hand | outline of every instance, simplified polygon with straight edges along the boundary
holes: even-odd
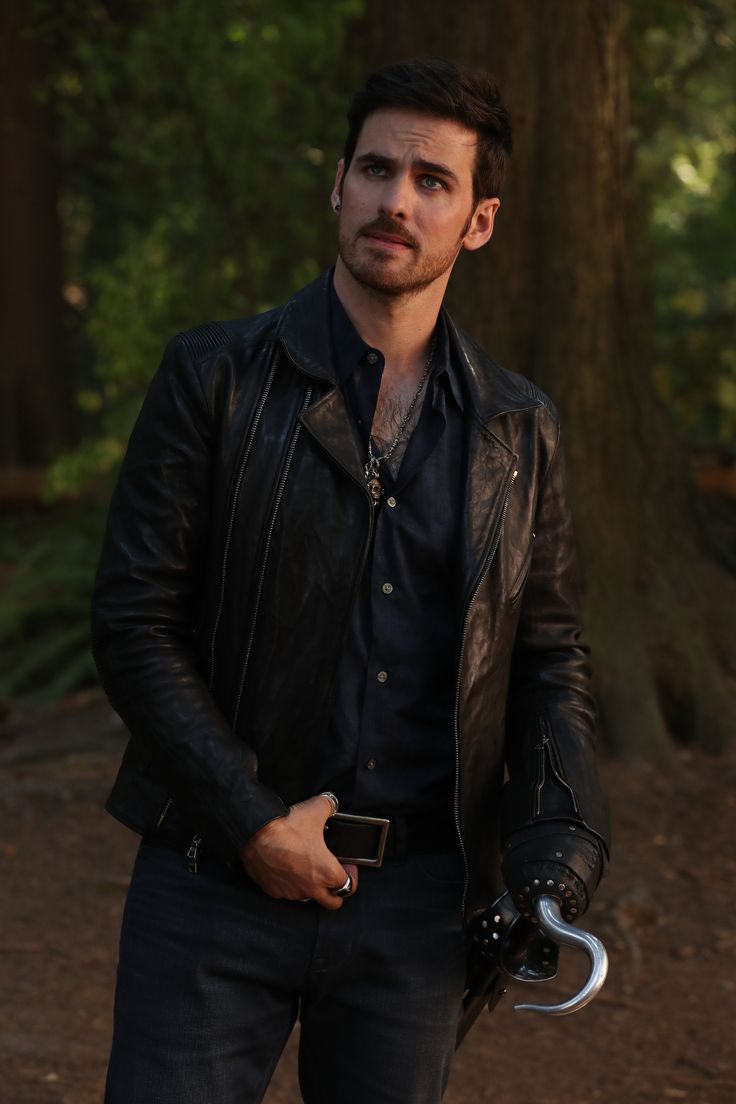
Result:
[[[358,886],[358,869],[352,864],[344,866],[328,849],[324,840],[324,826],[332,811],[332,803],[324,796],[316,796],[291,807],[287,816],[272,820],[250,838],[241,851],[241,859],[248,875],[271,897],[294,900],[313,899],[323,907],[335,910],[342,906],[344,898],[335,896],[333,890],[343,885],[348,874],[352,877],[354,894]]]

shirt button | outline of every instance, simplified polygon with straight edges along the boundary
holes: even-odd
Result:
[[[377,764],[375,759],[372,758],[367,760],[365,765],[368,770],[374,770]]]
[[[388,680],[388,675],[386,671],[379,671],[377,675],[377,679],[380,683],[384,683]]]
[[[367,362],[371,365],[375,365],[378,361],[379,357],[377,353],[372,351],[367,354],[366,358]]]
[[[382,590],[384,594],[389,595],[393,592],[393,586],[390,582],[385,582],[382,586]]]
[[[394,496],[390,496],[387,500],[387,505],[392,508],[396,507],[397,502]]]

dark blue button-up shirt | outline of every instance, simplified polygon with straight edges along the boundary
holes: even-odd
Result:
[[[420,414],[394,476],[381,463],[382,500],[375,510],[372,542],[345,644],[320,788],[334,790],[344,811],[383,815],[451,814],[453,801],[455,769],[454,717],[459,636],[459,539],[463,500],[465,460],[462,389],[451,359],[446,324],[439,319],[432,369],[425,386]],[[369,436],[385,361],[379,349],[371,349],[358,334],[332,289],[332,334],[337,371],[362,454],[367,456]]]

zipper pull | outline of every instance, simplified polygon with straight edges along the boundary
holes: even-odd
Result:
[[[188,868],[189,872],[193,874],[198,874],[198,853],[200,845],[202,841],[202,837],[195,833],[192,839],[191,843],[187,852]]]
[[[538,733],[541,738],[540,742],[535,746],[535,750],[543,750],[550,742],[550,737],[546,722],[543,716],[539,716],[537,719],[537,729]]]
[[[166,801],[161,811],[155,826],[157,830],[161,827],[166,817],[173,802],[173,797],[169,797]]]
[[[535,745],[535,750],[539,753],[537,757],[537,781],[535,789],[535,801],[534,805],[533,818],[538,817],[541,811],[541,803],[542,791],[546,783],[546,764],[545,760],[549,755],[549,736],[544,721],[540,718],[537,723],[538,732],[541,738],[539,742]]]

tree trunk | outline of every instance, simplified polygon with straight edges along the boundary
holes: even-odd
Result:
[[[640,295],[636,291],[634,252],[627,237],[627,124],[626,10],[621,0],[496,0],[427,5],[420,12],[405,0],[373,0],[357,39],[364,68],[410,55],[440,53],[487,67],[496,75],[515,126],[515,153],[496,234],[489,248],[465,259],[453,277],[450,305],[455,316],[505,365],[530,376],[551,395],[561,411],[571,494],[583,569],[587,636],[593,647],[603,728],[609,746],[622,754],[657,756],[677,742],[696,742],[715,751],[733,736],[736,720],[733,692],[736,583],[701,535],[688,459],[653,391]]]
[[[0,330],[3,336],[3,356],[0,365],[0,465],[33,465],[49,461],[62,446],[71,443],[73,432],[73,405],[62,319],[60,241],[57,215],[56,168],[48,114],[36,95],[42,75],[41,47],[29,34],[29,5],[16,0],[3,0],[0,16],[0,67],[3,73],[0,100],[0,241]]]

